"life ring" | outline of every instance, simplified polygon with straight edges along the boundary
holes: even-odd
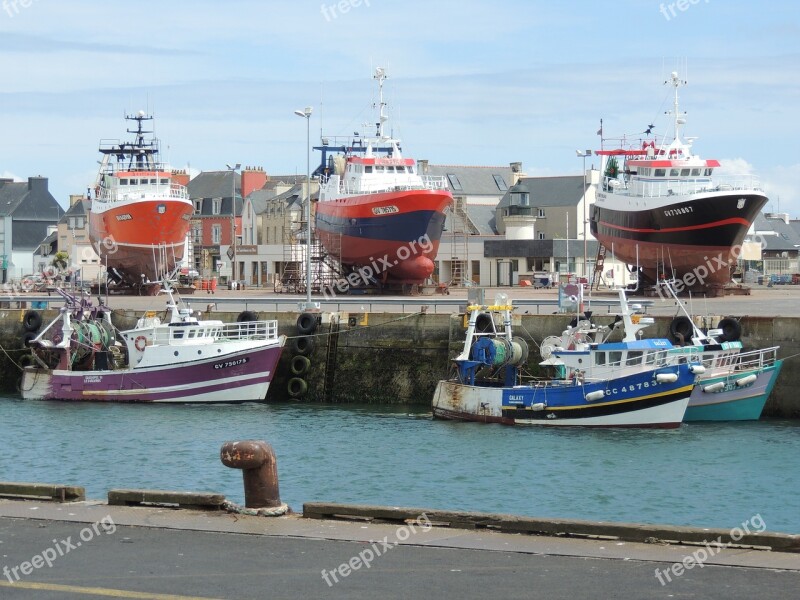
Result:
[[[308,335],[314,332],[317,327],[317,317],[315,314],[308,312],[303,312],[298,318],[296,324],[298,332],[302,335]]]
[[[741,338],[742,330],[740,322],[735,319],[730,317],[726,317],[719,321],[718,328],[722,330],[722,341],[737,341]]]
[[[310,367],[311,363],[310,359],[303,355],[297,355],[292,358],[290,365],[290,370],[293,375],[299,376],[303,375],[307,372]]]
[[[307,356],[314,350],[315,338],[307,336],[293,338],[291,344],[291,348],[294,354]]]
[[[305,380],[299,377],[294,377],[289,380],[287,385],[287,389],[289,396],[293,398],[297,398],[302,396],[306,393],[308,388],[307,383]]]
[[[41,327],[42,321],[41,314],[34,310],[28,310],[23,317],[23,326],[26,331],[33,332],[37,331]]]
[[[140,335],[141,336],[136,337],[134,344],[136,349],[140,352],[144,350],[147,344],[146,343],[146,339],[145,337]]]

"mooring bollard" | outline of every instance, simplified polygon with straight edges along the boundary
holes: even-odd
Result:
[[[221,462],[229,468],[243,469],[243,474],[245,498],[245,506],[249,508],[272,508],[282,506],[279,490],[276,455],[271,445],[263,441],[253,440],[227,442],[222,445],[220,453]]]

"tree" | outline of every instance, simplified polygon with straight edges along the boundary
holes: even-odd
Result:
[[[54,256],[50,264],[60,270],[64,270],[68,267],[69,263],[69,254],[65,251],[58,251]]]

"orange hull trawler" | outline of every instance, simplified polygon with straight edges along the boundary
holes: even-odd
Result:
[[[718,160],[700,158],[692,152],[693,137],[682,141],[679,133],[686,120],[678,106],[678,89],[683,83],[674,71],[668,83],[674,88],[674,138],[671,143],[653,138],[641,140],[633,146],[624,142],[617,148],[600,150],[602,181],[590,220],[592,233],[604,247],[627,264],[639,266],[644,276],[654,282],[662,276],[683,278],[688,287],[722,288],[731,281],[731,271],[736,262],[745,236],[756,217],[768,200],[757,179],[749,175],[718,176],[714,172],[721,166]],[[645,133],[651,134],[652,124]]]
[[[136,121],[136,128],[126,130],[135,135],[135,142],[101,141],[99,150],[103,155],[91,205],[89,223],[90,238],[102,261],[107,267],[109,280],[121,286],[144,288],[151,284],[157,289],[164,274],[173,271],[184,255],[193,206],[185,186],[174,181],[172,172],[158,161],[159,143],[156,137],[146,141],[144,123],[153,119],[141,111],[133,116],[126,116],[126,120]]]
[[[375,137],[358,136],[347,145],[332,143],[325,137],[322,146],[315,148],[322,152],[322,163],[314,174],[320,176],[320,196],[316,208],[316,233],[328,253],[340,262],[344,273],[369,273],[373,284],[382,289],[398,286],[406,287],[424,283],[433,273],[435,260],[444,226],[445,210],[453,202],[444,177],[424,177],[418,173],[414,159],[403,157],[400,150],[400,141],[384,134],[384,126],[388,118],[385,113],[386,104],[383,99],[383,83],[386,77],[384,69],[378,68],[374,77],[379,82],[380,112]]]

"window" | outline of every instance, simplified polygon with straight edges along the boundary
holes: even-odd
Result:
[[[613,351],[609,353],[609,365],[620,365],[622,358],[622,351]]]
[[[193,233],[193,240],[195,244],[201,244],[202,242],[202,228],[199,226],[195,226],[192,231]]]
[[[392,173],[395,171],[395,167],[393,166],[387,166],[386,169],[386,171]]]
[[[711,176],[713,172],[713,168],[709,168],[705,169],[705,176]]]
[[[412,166],[408,166],[407,171],[412,174],[414,173],[414,167]]]
[[[538,235],[538,239],[540,240],[544,240],[545,238],[545,234],[543,232],[539,232]]]
[[[197,214],[201,214],[202,206],[202,201],[200,200],[196,200],[194,201],[195,207],[195,213]]]
[[[655,171],[654,176],[657,177],[664,177],[666,174],[666,170],[662,168],[656,168]]]
[[[212,227],[212,244],[220,244],[221,240],[221,224],[213,224]]]
[[[212,214],[216,215],[220,215],[221,203],[222,199],[220,198],[213,198],[212,201]]]
[[[700,175],[700,169],[698,168],[694,168],[692,169],[691,170],[691,176],[695,177]]]
[[[606,364],[606,353],[604,352],[596,352],[595,355],[595,365],[600,366],[602,366]]]
[[[460,182],[459,178],[454,174],[446,174],[449,181],[450,185],[453,190],[459,191],[463,190],[462,184]]]
[[[406,169],[405,166],[397,166],[395,170],[399,173],[404,173]]]
[[[508,190],[508,186],[502,176],[497,174],[493,174],[493,177],[495,182],[497,186],[500,191],[504,191]]]
[[[120,179],[120,185],[128,185],[129,181],[127,178],[122,178],[124,179]]]
[[[627,358],[627,365],[640,365],[642,361],[642,357],[643,353],[642,351],[629,351]]]
[[[364,168],[364,172],[367,173],[372,173],[373,171],[373,167],[370,165],[366,165]]]
[[[672,168],[670,171],[670,177],[675,177],[679,176],[680,170],[675,168]]]
[[[690,169],[686,168],[681,170],[681,176],[684,177],[689,176],[690,174]]]
[[[384,166],[380,165],[376,165],[375,167],[375,171],[378,172],[384,172]]]
[[[540,218],[545,218],[545,210],[539,207],[537,216]]]
[[[163,178],[161,179],[160,180],[160,184],[163,185],[168,185],[169,183],[169,179]]]

